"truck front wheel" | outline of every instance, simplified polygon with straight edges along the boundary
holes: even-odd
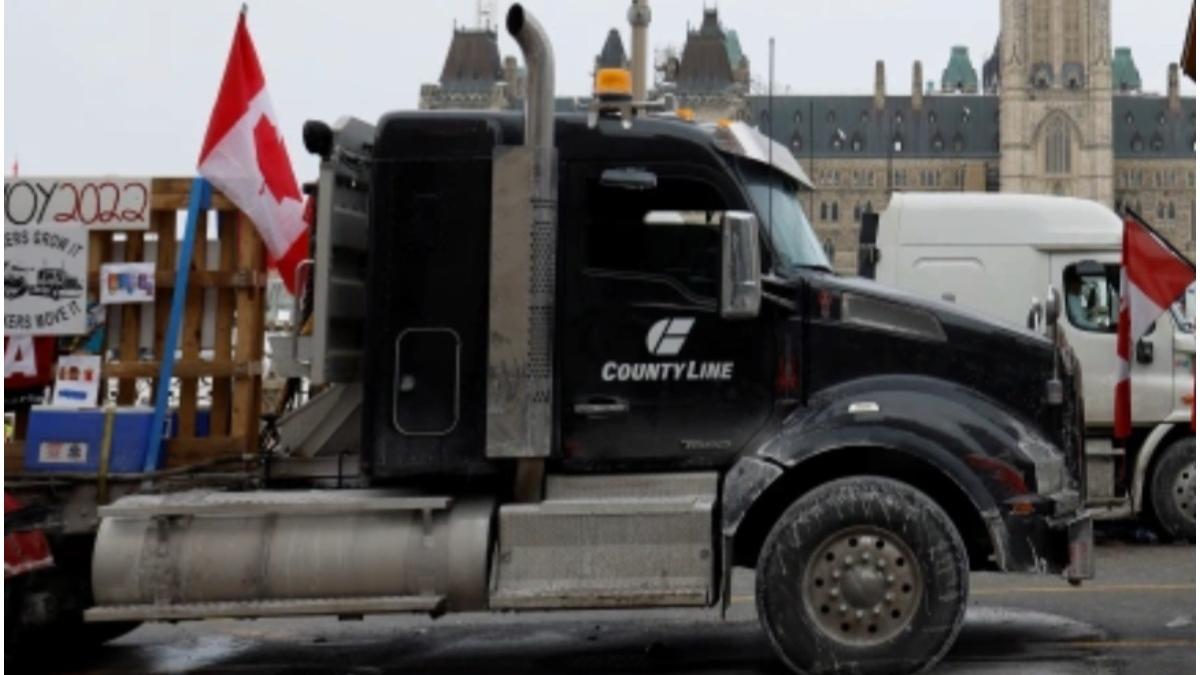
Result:
[[[1150,501],[1157,524],[1170,539],[1195,541],[1196,487],[1195,438],[1183,438],[1176,441],[1166,448],[1155,463],[1149,486],[1150,492]]]
[[[813,674],[844,673],[914,673],[939,660],[952,644],[962,623],[968,595],[968,558],[962,540],[947,514],[927,496],[906,484],[883,477],[861,476],[832,481],[803,495],[784,512],[766,538],[757,563],[756,596],[759,618],[775,650],[794,671]]]

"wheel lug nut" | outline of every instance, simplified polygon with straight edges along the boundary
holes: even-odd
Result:
[[[841,604],[839,608],[840,612],[844,614],[848,612],[848,605],[843,603],[844,604]]]
[[[840,579],[841,575],[840,569],[839,571],[835,569],[832,573],[832,577],[836,580],[836,579]]]
[[[881,611],[881,606],[877,605],[874,609],[873,612],[876,616],[880,615],[882,610]]]
[[[879,558],[876,563],[878,568],[882,569],[886,567],[886,563],[885,559],[881,558]]]
[[[869,562],[870,558],[870,556],[868,553],[864,552],[861,556],[862,561],[865,563]]]
[[[895,576],[891,574],[887,574],[886,579],[887,583],[892,584],[895,580]]]
[[[894,594],[890,592],[889,592],[884,595],[885,602],[891,603],[892,602],[894,598]]]
[[[832,588],[830,592],[831,596],[836,597],[840,596],[840,592],[838,588]]]
[[[846,556],[844,560],[845,567],[849,567],[853,565],[853,558],[850,556]]]
[[[861,610],[857,610],[855,614],[856,618],[861,620],[864,616],[864,612]]]

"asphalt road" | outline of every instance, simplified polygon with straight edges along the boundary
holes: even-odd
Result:
[[[724,622],[715,611],[591,612],[450,616],[435,621],[422,617],[373,617],[351,623],[327,619],[251,621],[226,620],[145,626],[94,654],[71,654],[68,648],[48,671],[80,673],[142,673],[185,672],[266,674],[299,672],[338,673],[430,673],[472,675],[591,673],[783,673],[755,620],[752,574],[736,576],[733,608]],[[1076,589],[1053,577],[972,574],[970,608],[958,641],[936,674],[1043,673],[1047,675],[1093,673],[1195,673],[1195,547],[1135,544],[1116,541],[1098,547],[1097,580]],[[31,664],[7,664],[15,672],[31,672]]]

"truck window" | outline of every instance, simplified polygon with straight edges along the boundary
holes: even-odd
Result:
[[[587,186],[588,201],[585,212],[592,215],[586,234],[585,273],[628,276],[646,280],[657,279],[679,291],[686,299],[705,302],[715,299],[719,291],[720,233],[719,225],[723,211],[722,201],[716,191],[704,181],[658,176],[657,188],[643,191],[624,190],[600,185],[598,180]]]
[[[1119,305],[1119,268],[1115,265],[1105,265],[1102,272],[1089,270],[1081,272],[1078,265],[1071,265],[1064,270],[1064,292],[1067,318],[1073,326],[1081,330],[1094,332],[1115,333],[1117,328]]]

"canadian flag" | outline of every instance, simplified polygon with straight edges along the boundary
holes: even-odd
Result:
[[[1119,440],[1128,438],[1131,432],[1131,408],[1130,355],[1134,350],[1136,342],[1168,308],[1195,280],[1195,267],[1135,216],[1127,216],[1124,222],[1117,346],[1119,365],[1114,401],[1114,437]]]
[[[304,205],[266,88],[263,73],[248,29],[244,10],[239,18],[227,65],[199,158],[198,171],[250,217],[264,242],[270,257],[290,292],[295,293],[296,267],[308,254],[308,228],[304,218]]]

